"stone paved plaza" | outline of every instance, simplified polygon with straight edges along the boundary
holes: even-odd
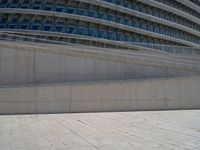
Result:
[[[172,149],[177,150],[200,150],[200,111],[196,110],[194,111],[157,111],[135,112],[99,113],[66,114],[31,115],[26,115],[0,116],[0,150],[75,150],[93,150],[97,149],[100,150],[138,150],[142,149],[145,150],[168,150]]]

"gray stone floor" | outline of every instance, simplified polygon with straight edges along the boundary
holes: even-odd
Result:
[[[107,113],[94,113],[72,114],[62,114],[40,115],[24,115],[0,116],[0,150],[78,150],[138,150],[142,149],[147,150],[166,150],[170,149],[181,150],[187,149],[200,150],[200,111],[147,111],[145,112],[129,112]]]

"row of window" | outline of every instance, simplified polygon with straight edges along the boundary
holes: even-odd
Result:
[[[0,28],[18,29],[29,30],[38,30],[56,32],[68,33],[73,34],[77,34],[81,35],[90,36],[107,39],[121,41],[141,43],[165,44],[170,45],[178,45],[174,42],[172,42],[149,37],[134,33],[132,33],[114,28],[93,24],[86,22],[73,20],[69,20],[61,18],[45,17],[38,16],[33,20],[34,19],[30,19],[34,17],[30,16],[26,15],[27,16],[23,16],[22,22],[18,23],[19,18],[18,20],[15,16],[14,18],[16,19],[7,19],[12,21],[6,23],[0,24]]]
[[[40,9],[48,11],[52,11],[63,12],[72,13],[76,14],[89,16],[98,18],[109,19],[108,17],[115,15],[116,15],[116,12],[115,12],[111,10],[100,7],[95,6],[84,3],[72,1],[60,0],[54,4],[56,2],[53,0],[42,1],[40,0],[35,0],[34,2],[30,2],[30,0],[23,0],[25,1],[19,3],[19,0],[13,0],[9,2],[7,1],[9,0],[3,0],[1,1],[0,2],[0,7],[20,8],[24,8],[24,9],[28,8],[33,9]],[[167,20],[173,22],[192,28],[196,30],[200,31],[200,25],[197,24],[190,21],[186,19],[173,14],[169,12],[167,12],[157,8],[151,7],[147,5],[140,3],[136,1],[122,0],[104,0],[104,1],[112,3],[132,9],[151,15]],[[122,19],[125,14],[121,13],[120,13],[117,14],[120,14]],[[123,23],[123,20],[118,21]]]
[[[125,3],[120,3],[120,7],[121,6],[131,9],[136,10],[140,12],[145,13],[149,15],[151,15],[165,20],[177,23],[188,27],[194,29],[198,31],[200,31],[200,25],[196,24],[195,22],[191,22],[191,21],[187,19],[174,14],[170,12],[168,12],[158,8],[152,7],[148,5],[140,3],[136,1],[132,2],[130,2],[129,5],[125,5]],[[119,3],[118,3],[114,0],[102,0],[104,1],[119,5]],[[164,1],[166,0],[162,0]]]
[[[200,13],[199,13],[192,9],[186,6],[181,3],[178,2],[174,0],[154,0],[170,6],[183,11],[189,14],[191,14],[191,15],[196,17],[200,19]]]
[[[99,16],[102,19],[122,24],[133,27],[148,31],[157,33],[173,37],[189,41],[199,44],[200,44],[200,38],[195,36],[191,34],[189,34],[180,30],[174,29],[166,26],[151,22],[141,19],[129,16],[130,17],[126,16],[118,15],[117,16],[116,11],[113,15],[110,11],[108,14],[103,11],[102,11]],[[12,25],[19,24],[29,23],[29,20],[26,18],[21,18],[17,15],[11,15],[11,16],[7,14],[4,14],[0,15],[0,22],[1,26],[4,26],[8,24],[14,24]],[[91,17],[95,17],[93,16],[98,14],[96,13],[90,13],[93,14],[87,13],[87,10],[81,9],[81,11],[78,11],[78,14],[82,15],[86,15],[86,14]],[[37,20],[36,18],[34,21],[34,23],[39,23],[39,24],[43,23],[47,24],[45,23],[51,24],[51,22],[48,23],[46,19],[46,22],[44,22],[41,17],[40,19],[39,16]],[[56,23],[64,26],[65,24],[64,20]],[[71,9],[75,11],[77,10],[75,9]],[[62,20],[64,19],[59,19]]]
[[[198,0],[188,0],[194,3],[199,6],[200,6],[200,1]]]

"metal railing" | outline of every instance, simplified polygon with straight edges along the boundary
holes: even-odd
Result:
[[[53,44],[72,45],[83,45],[87,46],[98,47],[116,49],[123,49],[136,50],[140,50],[144,48],[143,50],[150,50],[147,52],[154,53],[163,53],[177,55],[191,55],[200,56],[200,49],[195,48],[191,47],[172,45],[155,44],[147,43],[130,42],[122,41],[115,41],[103,39],[96,39],[92,40],[91,38],[83,37],[78,37],[69,36],[65,39],[62,39],[65,37],[60,37],[45,35],[34,34],[28,33],[15,33],[17,34],[12,33],[8,33],[0,32],[0,40],[15,41],[23,42],[24,41],[34,42],[43,43]]]
[[[148,48],[157,50],[169,53],[176,54],[191,55],[200,55],[200,49],[196,48],[183,46],[171,45],[157,44],[145,43],[129,42],[127,43],[136,45],[140,46],[143,46]]]

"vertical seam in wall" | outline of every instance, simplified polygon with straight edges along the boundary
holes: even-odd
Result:
[[[192,105],[191,101],[193,100],[192,97],[191,88],[192,90],[191,81],[192,78],[190,78],[189,77],[188,81],[187,85],[188,83],[189,96],[189,103],[188,107],[191,108],[192,108],[191,105]]]
[[[34,87],[34,91],[35,103],[35,113],[39,113],[37,111],[37,87]]]
[[[0,70],[2,70],[2,65],[3,61],[2,58],[3,60],[2,54],[2,50],[3,52],[2,47],[0,47]],[[2,80],[1,77],[2,74],[0,74],[0,80]]]
[[[129,92],[128,90],[129,94],[129,98],[128,96],[129,100],[129,108],[130,112],[132,109],[132,105],[131,94],[132,88],[131,83],[133,82],[128,82],[128,86],[129,84],[128,88]]]
[[[179,86],[178,93],[179,91],[178,96],[179,106],[180,107],[176,109],[182,109],[181,104],[181,79],[178,79],[178,88]]]
[[[151,99],[150,99],[153,106],[153,108],[151,105],[149,109],[154,110],[155,109],[155,105],[153,105],[154,103],[154,93],[153,89],[154,91],[153,86],[153,82],[155,81],[150,81],[149,85],[150,83],[150,91]]]
[[[36,63],[36,50],[34,48],[34,52],[33,65],[33,83],[35,84],[36,83],[35,79],[36,81],[36,76],[35,78],[36,74],[35,72],[36,68],[36,65],[35,67]]]
[[[104,84],[100,83],[100,89],[101,99],[100,97],[101,103],[101,111],[103,111],[103,89],[102,91],[103,87],[103,85]]]
[[[69,112],[71,112],[71,90],[72,86],[69,86],[69,91],[70,89],[69,95],[70,93],[69,98]]]
[[[136,102],[136,110],[138,110],[138,99],[137,92],[138,88],[137,85],[138,87],[138,82],[136,80],[136,86],[135,91],[136,89],[135,95],[136,93],[135,97],[136,96],[135,98]]]
[[[122,89],[123,87],[123,83],[121,81],[120,86],[120,94],[121,92],[120,97],[121,104],[123,104],[124,100],[123,97],[123,93]],[[119,109],[121,110],[125,109],[123,107],[123,106]],[[119,105],[118,103],[117,105]],[[124,109],[122,109],[122,108],[123,108]]]
[[[65,57],[65,61],[64,68],[65,66],[64,75],[64,80],[67,81],[68,81],[68,75],[69,77],[68,72],[68,64],[69,54],[67,52],[67,55]]]
[[[166,89],[166,82],[169,80],[164,79],[166,80],[161,81],[163,82],[163,94],[164,100],[163,98],[164,102],[164,108],[162,109],[167,109],[168,105],[167,107],[167,96],[166,92],[167,94]]]
[[[169,77],[169,67],[167,67],[167,77]]]
[[[14,82],[17,83],[17,74],[15,74],[19,71],[17,71],[17,67],[19,64],[20,63],[17,58],[18,56],[19,53],[20,55],[21,50],[16,47],[15,48],[14,54],[14,58],[13,58],[15,63],[14,64]]]
[[[26,62],[27,60],[26,69],[27,70],[26,77],[26,84],[30,84],[31,83],[30,80],[30,73],[31,75],[30,70],[31,67],[30,66],[32,58],[31,55],[32,57],[31,52],[31,51],[27,53],[26,54],[27,59]]]
[[[158,109],[158,98],[159,100],[158,95],[158,85],[157,81],[153,82],[155,83],[154,87],[155,85],[155,92],[154,90],[155,94],[155,109]],[[162,81],[161,84],[162,86]]]

